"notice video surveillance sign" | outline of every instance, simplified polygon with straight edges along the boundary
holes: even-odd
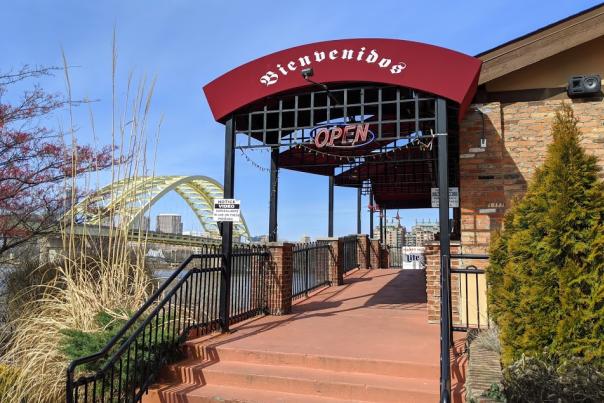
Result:
[[[240,223],[240,200],[232,199],[215,199],[214,204],[213,217],[216,222],[233,222]]]
[[[459,207],[459,187],[449,187],[449,208],[455,208]],[[431,188],[431,203],[432,207],[439,207],[439,188]]]

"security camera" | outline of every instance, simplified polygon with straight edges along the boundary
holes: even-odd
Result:
[[[305,79],[309,79],[308,78],[313,76],[314,74],[314,72],[312,68],[306,68],[301,70],[302,77]]]

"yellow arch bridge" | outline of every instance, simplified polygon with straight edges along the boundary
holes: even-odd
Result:
[[[206,176],[141,176],[118,181],[101,188],[85,198],[67,214],[76,216],[76,220],[80,225],[74,230],[90,233],[100,231],[97,235],[103,236],[105,231],[109,234],[109,227],[117,225],[121,226],[125,225],[134,239],[138,238],[144,216],[148,214],[152,206],[169,192],[174,191],[185,201],[195,214],[200,223],[204,233],[202,237],[177,234],[171,234],[148,231],[146,235],[148,241],[172,244],[187,245],[194,245],[204,241],[216,242],[220,239],[219,225],[212,219],[214,200],[223,197],[223,189],[219,182]],[[241,223],[234,223],[233,229],[234,235],[244,242],[250,240],[250,234],[246,223],[242,215]]]

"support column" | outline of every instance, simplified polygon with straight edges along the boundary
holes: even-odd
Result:
[[[269,243],[268,247],[271,257],[267,279],[267,300],[268,310],[271,315],[282,315],[289,314],[291,310],[292,283],[293,275],[293,244],[289,243],[284,243],[277,242],[273,243]]]
[[[384,235],[384,222],[385,210],[380,209],[379,222],[380,238],[379,236],[380,242],[383,244],[385,242]]]
[[[369,233],[370,238],[374,238],[374,210],[373,212],[374,204],[373,192],[374,191],[370,190],[369,199],[369,205],[372,207],[368,210],[370,210],[369,219],[370,232]]]
[[[269,212],[269,229],[268,238],[269,242],[276,242],[277,238],[278,224],[277,219],[278,215],[278,167],[279,147],[274,147],[271,151],[270,180]]]
[[[361,234],[362,230],[361,225],[361,213],[362,193],[362,187],[359,187],[357,191],[357,234]]]
[[[318,238],[317,242],[330,244],[330,256],[328,265],[329,269],[328,274],[331,287],[332,286],[338,286],[343,284],[343,271],[342,256],[340,256],[340,242],[338,238]]]
[[[447,131],[446,100],[438,98],[436,107],[437,113],[436,131],[438,135],[438,169],[439,203],[440,243],[440,263],[441,301],[440,320],[441,324],[440,333],[441,348],[440,389],[440,403],[450,403],[450,359],[449,355],[451,327],[450,320],[450,281],[449,272],[450,268],[449,215],[448,170],[448,144]]]
[[[370,249],[371,247],[370,242],[370,238],[365,234],[359,235],[357,237],[357,262],[360,269],[367,269],[371,268],[370,255]]]
[[[382,254],[379,240],[375,239],[370,239],[370,268],[375,269],[383,268],[382,267],[381,262],[381,254]]]
[[[221,274],[220,297],[220,305],[219,312],[221,329],[224,333],[229,331],[230,311],[231,270],[233,222],[221,222],[222,232],[222,250],[223,258]],[[233,118],[231,117],[225,122],[225,152],[224,175],[224,189],[223,198],[234,198],[234,183],[235,157],[234,153],[235,141],[235,135]]]
[[[329,184],[328,207],[328,237],[333,237],[334,227],[334,193],[335,179],[332,174],[329,178]]]

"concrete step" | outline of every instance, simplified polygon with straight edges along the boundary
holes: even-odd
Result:
[[[361,401],[345,399],[347,400],[329,398],[299,394],[278,392],[267,390],[260,390],[218,385],[205,385],[202,387],[184,387],[180,386],[162,387],[158,387],[150,390],[148,395],[143,396],[143,403],[256,403],[356,403]]]
[[[440,369],[438,365],[426,363],[378,360],[363,358],[344,357],[320,355],[278,352],[274,351],[258,351],[226,347],[208,348],[202,356],[194,352],[190,358],[205,358],[214,357],[222,361],[232,361],[256,364],[291,366],[333,371],[338,372],[351,372],[414,378],[438,379]]]
[[[292,393],[331,398],[377,402],[408,402],[423,401],[428,402],[438,398],[438,379],[405,378],[389,376],[350,372],[339,372],[309,368],[286,366],[253,364],[233,361],[223,361],[198,370],[193,370],[194,374],[201,371],[199,378],[209,385],[231,386],[248,389],[261,390],[267,390],[284,393]]]

